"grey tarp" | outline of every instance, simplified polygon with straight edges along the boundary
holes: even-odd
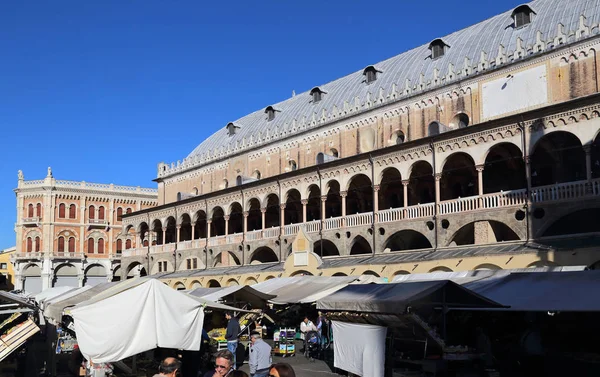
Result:
[[[35,303],[31,300],[25,297],[19,295],[4,291],[0,291],[0,302],[7,302],[13,304],[18,304],[18,305],[27,307],[32,309],[36,307]]]
[[[513,273],[498,279],[484,279],[464,284],[464,286],[486,297],[509,307],[502,310],[521,311],[575,311],[579,312],[592,311],[600,311],[600,271],[579,271],[575,272],[518,273]]]
[[[430,281],[403,283],[350,285],[328,296],[317,301],[317,309],[336,311],[348,311],[372,313],[384,313],[401,314],[406,312],[406,308],[410,306],[438,306],[445,305],[449,308],[491,308],[500,307],[501,305],[477,294],[453,282],[447,281]]]
[[[359,280],[359,276],[349,277],[331,277],[309,276],[297,276],[299,277],[279,278],[272,279],[252,286],[256,290],[276,296],[275,298],[270,300],[272,303],[281,304],[312,303],[334,292],[347,286],[353,282]]]
[[[242,286],[238,285],[236,286],[218,288],[198,288],[188,291],[187,293],[193,296],[200,297],[206,300],[217,302],[222,302],[229,305],[234,305],[237,303],[249,303],[252,308],[264,308],[267,301],[276,297],[276,296],[259,291],[249,286]]]

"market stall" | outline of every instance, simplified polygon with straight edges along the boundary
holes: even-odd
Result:
[[[37,324],[38,316],[36,318],[37,308],[34,302],[30,299],[13,294],[8,292],[0,291],[0,317],[1,321],[0,326],[0,361],[2,361],[25,344],[25,342],[41,330]]]
[[[449,310],[483,308],[499,308],[501,305],[450,281],[426,281],[395,284],[350,285],[318,301],[317,308],[327,312],[328,316],[333,322],[334,352],[334,365],[341,369],[351,368],[352,373],[376,377],[383,376],[383,370],[375,364],[358,362],[356,360],[379,360],[381,356],[381,346],[385,338],[389,347],[384,347],[388,363],[387,367],[393,370],[405,368],[407,364],[415,364],[424,370],[444,368],[445,361],[454,360],[469,360],[477,357],[476,351],[467,347],[450,346],[447,340],[447,328],[446,315]],[[360,347],[355,344],[340,340],[354,338],[364,332]],[[348,326],[349,323],[362,326]]]

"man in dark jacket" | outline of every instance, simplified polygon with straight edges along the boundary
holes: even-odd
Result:
[[[236,369],[236,353],[238,342],[238,336],[241,331],[240,325],[238,319],[234,317],[232,312],[226,312],[225,316],[228,321],[225,337],[227,341],[227,349],[234,355],[233,364],[233,369]]]

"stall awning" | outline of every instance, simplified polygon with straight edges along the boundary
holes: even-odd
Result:
[[[187,293],[193,296],[216,302],[221,301],[226,304],[233,305],[237,303],[250,303],[253,308],[260,308],[264,307],[267,301],[276,297],[276,296],[259,291],[249,286],[234,286],[219,288],[197,288],[192,290]]]
[[[349,311],[371,313],[389,313],[398,314],[405,313],[408,306],[440,306],[444,305],[450,308],[494,308],[501,307],[501,305],[477,294],[453,282],[447,281],[432,281],[403,283],[381,284],[350,285],[332,294],[317,301],[317,309],[333,311]]]
[[[54,287],[45,290],[33,296],[34,300],[39,304],[46,301],[52,300],[52,299],[69,292],[79,289],[75,287]]]
[[[520,311],[551,311],[596,312],[600,311],[600,271],[579,271],[575,272],[518,273],[512,273],[503,277],[483,279],[464,284],[465,287],[493,300],[509,307],[501,310]]]
[[[44,307],[44,316],[54,323],[57,324],[61,322],[64,309],[70,307],[87,300],[117,283],[107,283],[94,286],[83,287],[75,291],[68,292],[53,299]]]
[[[0,302],[14,304],[18,304],[19,306],[23,306],[32,309],[36,307],[35,303],[25,297],[12,293],[4,291],[0,291]]]
[[[351,283],[359,280],[360,278],[356,276],[352,277],[331,277],[309,276],[298,276],[300,277],[278,278],[272,279],[265,282],[253,285],[256,290],[277,296],[269,301],[273,303],[280,304],[312,303],[347,286]]]

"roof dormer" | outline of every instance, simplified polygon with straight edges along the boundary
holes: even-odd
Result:
[[[514,9],[511,16],[514,21],[514,27],[519,28],[527,25],[531,22],[533,17],[534,11],[529,5],[525,4],[519,6]]]
[[[326,92],[322,91],[319,87],[314,87],[310,92],[311,97],[312,95],[312,102],[315,103],[321,101],[323,93],[324,94],[326,94]]]
[[[377,80],[377,73],[382,73],[373,66],[371,65],[366,67],[363,71],[363,75],[365,76],[365,82],[368,84]]]
[[[226,127],[228,134],[228,136],[232,136],[235,135],[235,134],[240,127],[234,123],[233,122],[229,122]]]
[[[274,120],[275,118],[275,114],[277,110],[272,106],[268,106],[265,110],[265,114],[267,114],[267,120],[270,121]]]
[[[429,48],[431,52],[431,57],[432,59],[436,59],[442,57],[445,53],[445,52],[450,46],[443,41],[443,40],[438,38],[434,40],[429,44]]]

